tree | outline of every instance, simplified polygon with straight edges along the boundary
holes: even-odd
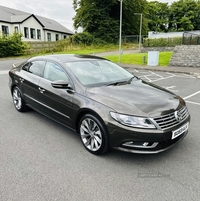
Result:
[[[74,0],[73,3],[76,14],[74,18],[74,25],[75,29],[82,27],[83,31],[86,31],[93,35],[97,38],[101,38],[103,40],[114,43],[119,40],[119,29],[120,7],[120,0]],[[146,13],[147,1],[145,0],[123,0],[123,11],[122,34],[127,35],[131,34],[133,35],[139,33],[139,29],[140,19],[138,16],[134,15],[134,13]],[[147,31],[147,22],[145,18],[143,18],[143,33]]]
[[[197,11],[197,4],[196,0],[179,0],[179,1],[172,3],[171,8],[170,6],[169,21],[169,28],[168,26],[169,31],[189,31],[194,29],[194,24],[193,26],[195,15],[195,11]]]
[[[148,12],[147,16],[148,22],[148,27],[150,31],[163,32],[167,32],[168,30],[169,12],[169,7],[167,3],[162,3],[157,1],[153,1],[148,3]]]
[[[194,27],[194,30],[200,30],[200,1],[198,1],[200,0],[196,1],[196,6],[194,12],[194,18],[191,19],[192,23]]]

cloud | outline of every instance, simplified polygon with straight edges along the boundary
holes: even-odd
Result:
[[[0,5],[23,11],[41,16],[56,20],[58,22],[72,31],[74,31],[72,18],[75,16],[75,12],[73,8],[73,0],[56,0],[58,1],[52,0],[34,0],[30,1],[24,0],[14,0],[10,1],[0,0]]]

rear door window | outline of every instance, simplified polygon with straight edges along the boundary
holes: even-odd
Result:
[[[30,73],[41,77],[43,73],[44,67],[44,63],[46,62],[42,61],[31,61],[33,62],[29,62],[25,64],[22,68],[22,70],[26,71]]]

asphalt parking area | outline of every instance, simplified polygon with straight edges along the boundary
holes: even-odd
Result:
[[[134,69],[132,72],[137,76],[145,81],[156,84],[172,92],[181,96],[187,103],[195,105],[200,106],[200,80],[193,76],[188,74],[177,73],[161,72],[157,72],[145,70],[138,70]]]
[[[148,200],[158,201],[163,200],[178,201],[199,200],[200,194],[199,188],[200,180],[200,163],[199,156],[200,148],[199,144],[200,140],[200,130],[199,126],[200,112],[200,79],[197,79],[192,76],[178,73],[174,73],[143,71],[134,71],[134,74],[143,79],[163,87],[183,97],[187,103],[188,108],[191,115],[191,120],[188,134],[185,139],[172,149],[162,153],[153,155],[148,155],[130,154],[122,152],[114,151],[100,157],[95,156],[87,152],[82,145],[78,135],[72,131],[32,110],[25,113],[20,113],[16,111],[13,105],[11,95],[8,86],[8,71],[14,61],[9,60],[7,66],[0,62],[0,78],[1,82],[0,89],[0,153],[0,201],[9,200],[15,201],[24,200],[28,201],[59,200],[69,200],[74,201],[91,200],[124,201],[135,200],[150,201]]]

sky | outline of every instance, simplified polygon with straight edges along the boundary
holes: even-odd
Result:
[[[73,0],[29,0],[31,1],[23,0],[0,0],[0,5],[19,10],[33,14],[52,19],[56,21],[64,26],[73,32],[74,32],[73,24],[73,20],[71,19],[75,16],[75,12],[73,8]]]
[[[75,31],[73,27],[73,19],[71,19],[75,16],[75,12],[73,8],[73,0],[29,0],[31,1],[23,0],[0,0],[0,5],[8,7],[26,12],[44,17],[56,20],[56,21],[64,26],[73,32]],[[176,0],[158,0],[158,1],[166,3],[171,3],[175,1]]]

